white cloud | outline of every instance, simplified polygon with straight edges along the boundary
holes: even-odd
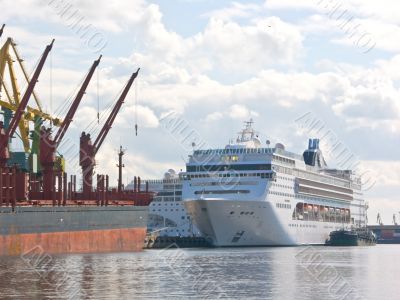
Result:
[[[215,112],[208,114],[205,119],[204,121],[207,122],[219,121],[220,120],[224,117],[224,114],[220,112]]]
[[[139,176],[143,179],[152,179],[159,178],[169,169],[179,170],[183,168],[183,164],[178,161],[165,163],[156,161],[146,156],[138,154],[134,154],[134,149],[127,148],[123,160],[125,166],[123,169],[123,183],[125,184],[133,179],[134,176]],[[118,171],[115,164],[118,162],[118,157],[117,152],[119,148],[119,145],[112,146],[109,144],[105,144],[97,155],[96,160],[97,163],[95,172],[98,174],[110,174],[110,186],[117,186]]]
[[[239,104],[234,104],[229,107],[229,108],[222,111],[216,111],[209,114],[204,118],[204,122],[208,123],[209,122],[223,122],[222,118],[223,119],[226,118],[230,118],[234,120],[243,121],[249,120],[249,119],[253,117],[257,117],[260,115],[255,111],[251,110],[247,107],[245,105]]]
[[[142,26],[140,36],[146,48],[142,51],[136,51],[130,58],[130,62],[138,62],[148,65],[152,71],[163,69],[164,73],[157,72],[158,77],[154,80],[169,83],[177,80],[186,82],[189,78],[188,74],[199,74],[219,70],[251,73],[271,65],[281,64],[290,65],[301,55],[303,50],[302,45],[303,37],[295,27],[283,21],[276,17],[272,17],[254,20],[251,24],[241,25],[231,20],[227,20],[211,17],[204,31],[184,39],[174,32],[166,30],[162,22],[162,15],[156,6],[152,5],[148,9],[148,18]]]
[[[115,0],[87,0],[83,1],[73,0],[68,1],[58,0],[32,0],[28,1],[22,0],[14,0],[11,5],[7,0],[1,0],[0,4],[2,8],[2,15],[5,20],[12,19],[21,20],[35,20],[39,19],[49,22],[60,23],[61,18],[67,24],[73,23],[73,21],[83,16],[85,24],[90,24],[101,30],[115,32],[119,32],[127,28],[128,25],[134,24],[140,22],[143,17],[143,13],[147,7],[147,3],[142,0],[121,1]]]
[[[233,2],[230,7],[227,7],[209,12],[202,16],[214,18],[222,20],[230,20],[236,18],[241,18],[248,17],[252,16],[255,12],[260,11],[262,7],[259,5],[254,4],[250,3],[244,4],[237,2]]]
[[[242,26],[232,21],[225,21],[220,19],[212,18],[203,33],[198,34],[193,38],[192,47],[197,55],[207,55],[214,63],[214,67],[221,67],[228,70],[247,72],[261,69],[269,65],[278,63],[287,64],[293,63],[300,55],[302,51],[302,37],[299,31],[294,27],[282,21],[276,17],[270,17],[256,20],[250,25]]]
[[[250,111],[246,106],[242,105],[235,104],[231,106],[228,115],[233,119],[239,120],[241,121],[249,119],[250,117],[254,117],[258,116],[258,113],[254,111]]]
[[[133,128],[136,122],[141,125],[139,127],[148,128],[157,128],[159,124],[159,121],[155,114],[153,110],[148,107],[140,105],[135,106],[135,105],[128,106],[122,107],[121,111],[116,122],[116,126],[123,130],[124,127]]]
[[[324,0],[320,1],[310,0],[304,0],[300,1],[292,0],[265,0],[265,8],[278,10],[283,9],[289,10],[298,9],[303,9],[310,12],[309,16],[304,21],[300,23],[303,30],[308,32],[319,33],[337,33],[341,32],[341,35],[332,38],[332,42],[347,45],[356,46],[363,53],[369,49],[377,48],[383,50],[397,53],[400,49],[397,41],[400,36],[400,22],[395,13],[396,9],[400,9],[400,4],[389,0],[385,0],[378,2],[371,0],[362,1],[358,0],[338,1]],[[368,44],[365,48],[363,44]]]
[[[375,172],[374,178],[380,187],[397,187],[400,183],[400,161],[383,161],[375,160],[373,161],[363,161],[363,165],[374,172]]]

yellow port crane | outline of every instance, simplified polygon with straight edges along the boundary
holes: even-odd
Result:
[[[4,119],[7,124],[7,118],[10,118],[11,112],[16,111],[21,99],[21,92],[17,82],[17,78],[14,66],[14,63],[17,62],[20,69],[27,84],[29,84],[30,80],[22,59],[16,47],[16,44],[12,38],[7,38],[6,42],[0,50],[0,92],[4,91],[5,99],[0,97],[0,105],[5,114]],[[34,141],[32,143],[32,149],[29,142],[29,122],[35,122],[35,130],[40,127],[41,120],[47,120],[52,122],[54,126],[59,126],[62,124],[62,120],[53,117],[47,113],[43,112],[41,104],[38,97],[34,91],[33,96],[37,106],[37,108],[27,107],[26,111],[19,124],[19,132],[23,145],[25,153],[31,153],[33,148],[37,148],[38,142]],[[6,69],[8,69],[9,81],[11,83],[12,93],[7,86],[6,79]],[[4,24],[1,29],[2,31],[4,28]]]

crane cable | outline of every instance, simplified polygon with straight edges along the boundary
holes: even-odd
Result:
[[[97,69],[97,121],[98,125],[100,121],[100,106],[99,89],[99,69]]]
[[[119,96],[122,92],[124,88],[125,87],[122,87],[118,94],[113,99],[113,100],[106,104],[105,108],[103,110],[99,115],[101,120],[106,117],[110,114],[115,104],[118,100]],[[85,127],[84,131],[86,131],[86,132],[94,135],[95,133],[100,131],[102,129],[96,125],[96,121],[94,120],[93,120]]]
[[[135,131],[136,137],[138,134],[138,78],[136,78],[135,87]]]
[[[50,55],[50,83],[49,87],[50,99],[50,115],[52,115],[53,111],[53,53],[51,50]],[[50,119],[50,128],[54,127],[53,126],[53,121],[54,120]]]

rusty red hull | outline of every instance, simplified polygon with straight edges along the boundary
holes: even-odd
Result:
[[[148,207],[128,206],[111,206],[107,207],[89,206],[72,206],[60,207],[44,206],[40,207],[34,206],[17,207],[13,210],[9,207],[0,207],[0,255],[21,255],[36,249],[42,253],[54,254],[69,253],[98,253],[139,251],[143,248],[147,227]]]
[[[28,253],[36,252],[52,254],[77,253],[99,253],[122,252],[132,252],[141,251],[143,247],[143,243],[146,233],[146,228],[130,228],[126,229],[96,230],[85,231],[65,232],[42,233],[14,234],[0,237],[0,255],[5,256],[19,256]]]

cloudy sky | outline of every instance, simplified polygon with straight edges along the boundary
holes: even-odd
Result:
[[[7,23],[1,42],[10,36],[14,38],[29,70],[33,69],[46,44],[55,38],[55,45],[36,89],[46,110],[61,116],[66,112],[63,106],[76,90],[93,61],[103,54],[99,72],[94,77],[61,150],[66,152],[69,173],[79,173],[77,158],[80,131],[98,131],[97,112],[104,116],[131,74],[140,66],[140,75],[131,91],[112,131],[97,157],[97,173],[107,172],[116,180],[117,149],[121,143],[125,149],[125,182],[137,175],[146,178],[159,178],[168,168],[183,169],[193,139],[209,147],[223,147],[231,138],[235,138],[244,121],[253,118],[262,139],[283,143],[289,150],[300,153],[306,148],[308,137],[323,137],[322,146],[330,166],[355,166],[363,174],[367,174],[369,185],[365,194],[370,206],[369,221],[373,224],[379,211],[385,223],[391,223],[393,212],[399,219],[400,171],[399,153],[400,143],[400,99],[399,95],[400,65],[400,21],[397,14],[400,4],[390,0],[375,1],[369,0],[292,0],[240,1],[182,0],[156,1],[134,0],[87,0],[83,1],[63,0],[0,0],[0,23]],[[167,129],[162,118],[171,114],[181,120],[189,137]],[[134,125],[138,121],[139,133],[135,136]]]

